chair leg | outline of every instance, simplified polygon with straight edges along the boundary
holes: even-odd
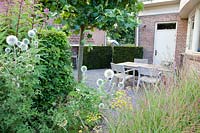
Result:
[[[112,80],[109,81],[109,87],[111,87],[113,80],[114,77],[110,79]]]
[[[138,88],[139,88],[140,80],[138,78],[137,87]]]
[[[133,71],[133,88],[135,85],[135,71]]]

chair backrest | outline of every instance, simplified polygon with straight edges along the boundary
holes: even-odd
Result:
[[[111,63],[111,68],[114,72],[118,73],[122,73],[125,74],[125,69],[123,65],[116,65],[118,64]]]
[[[142,59],[134,58],[134,62],[137,63],[141,63],[148,64],[148,59]]]
[[[157,70],[159,69],[153,68],[148,68],[140,67],[138,71],[139,71],[139,75],[142,76],[148,76],[153,77],[157,77],[157,78],[161,76],[161,71]]]

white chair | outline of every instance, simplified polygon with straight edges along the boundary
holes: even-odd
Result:
[[[149,83],[155,85],[157,85],[161,80],[161,78],[162,72],[158,70],[155,68],[146,68],[140,67],[138,70],[138,74],[139,72],[138,76],[137,89],[142,81],[142,83]]]
[[[121,79],[121,82],[124,84],[126,80],[131,79],[133,79],[133,86],[134,84],[134,77],[135,73],[134,72],[136,72],[132,70],[128,70],[126,71],[123,65],[119,65],[117,64],[111,63],[111,69],[113,70],[115,74],[114,73],[114,78],[118,78],[116,79],[119,80]],[[130,75],[127,73],[131,71],[133,71],[133,74],[134,75]]]
[[[134,58],[134,62],[137,63],[141,63],[148,64],[148,59],[142,59]]]

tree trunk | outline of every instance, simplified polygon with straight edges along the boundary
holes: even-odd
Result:
[[[84,26],[81,26],[80,33],[80,40],[79,45],[78,60],[78,82],[82,82],[81,81],[83,77],[82,78],[82,73],[81,68],[83,64],[83,56],[84,46],[83,42],[84,38],[84,33],[83,35],[85,28]]]

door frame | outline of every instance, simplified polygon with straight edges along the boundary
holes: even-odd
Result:
[[[154,49],[153,54],[153,64],[155,64],[155,49],[156,51],[155,47],[156,48],[155,44],[156,40],[155,42],[156,36],[157,31],[156,33],[158,24],[172,23],[176,23],[176,27],[175,31],[176,35],[176,39],[177,41],[177,33],[178,21],[167,21],[161,22],[163,21],[157,21],[159,22],[155,22],[154,36],[154,42],[153,47],[154,45],[153,51]],[[175,54],[176,52],[176,42],[175,43]],[[175,57],[174,58],[175,60]]]

